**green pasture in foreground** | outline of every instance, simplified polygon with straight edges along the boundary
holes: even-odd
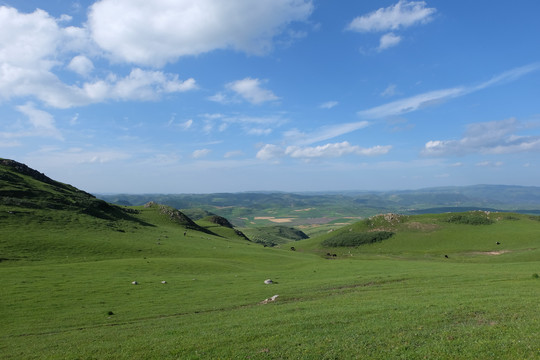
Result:
[[[320,248],[321,240],[340,231],[361,231],[364,224],[358,223],[315,238],[294,242],[297,251],[254,244],[210,223],[203,223],[214,235],[186,229],[152,208],[137,208],[136,219],[106,220],[72,212],[23,209],[0,209],[0,322],[0,359],[393,359],[540,359],[540,321],[538,303],[540,284],[540,220],[526,215],[503,215],[491,225],[468,225],[444,222],[445,214],[413,216],[394,224],[376,224],[396,232],[394,236],[382,242],[354,248]],[[280,295],[274,302],[260,303],[274,295]],[[275,282],[270,286],[262,282],[269,278]],[[328,258],[326,252],[338,255]]]

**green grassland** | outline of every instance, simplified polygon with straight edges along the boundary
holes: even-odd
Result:
[[[64,202],[74,196],[82,197],[77,206],[50,208],[48,200],[18,202],[15,193],[1,193],[0,203],[0,359],[422,359],[540,359],[540,318],[537,311],[540,292],[540,217],[522,214],[469,212],[458,214],[392,215],[376,216],[344,226],[325,228],[317,236],[293,242],[296,252],[286,242],[270,248],[246,239],[231,227],[221,225],[206,214],[194,221],[174,208],[158,205],[119,207],[100,203],[99,212],[85,211],[95,200],[73,189],[54,200]],[[323,247],[324,240],[384,230],[393,236],[361,246]],[[39,185],[47,192],[56,191],[26,175],[19,175],[30,190]],[[5,180],[0,191],[15,186]],[[265,284],[264,279],[273,279],[273,284]],[[262,301],[278,294],[274,301]],[[478,216],[490,221],[475,221]]]

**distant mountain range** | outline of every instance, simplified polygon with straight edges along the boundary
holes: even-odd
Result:
[[[474,210],[509,211],[536,214],[540,214],[540,187],[532,187],[501,185],[476,185],[459,187],[441,187],[402,191],[365,191],[290,193],[276,192],[255,192],[196,194],[137,194],[97,195],[98,197],[114,204],[127,205],[141,205],[151,200],[180,209],[200,208],[226,217],[239,224],[241,219],[249,217],[275,216],[300,218],[315,217],[361,217],[390,212],[408,214],[454,212]]]
[[[140,194],[92,195],[69,185],[53,180],[36,170],[12,160],[0,159],[0,202],[5,205],[11,204],[36,208],[70,209],[104,218],[130,218],[129,209],[117,205],[137,206],[152,202],[170,206],[188,213],[196,218],[212,215],[219,215],[229,220],[235,226],[252,226],[261,225],[260,219],[269,222],[285,222],[291,226],[304,224],[327,223],[334,221],[364,217],[391,212],[406,214],[456,212],[474,210],[507,211],[535,214],[540,214],[540,187],[533,187],[498,185],[481,185],[458,187],[442,187],[403,191],[368,191],[288,193],[284,192],[257,192],[194,194]]]

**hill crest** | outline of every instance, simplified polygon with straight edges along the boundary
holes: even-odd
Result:
[[[130,215],[131,211],[109,203],[75,187],[52,179],[40,172],[14,160],[0,159],[0,204],[11,208],[57,210],[69,210],[104,219],[112,220],[121,219],[139,221]]]

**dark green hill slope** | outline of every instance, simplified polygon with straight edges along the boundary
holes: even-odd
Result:
[[[180,209],[184,214],[190,218],[195,221],[205,218],[209,216],[215,215],[214,213],[198,208],[185,208]]]
[[[110,220],[125,219],[137,221],[128,210],[115,205],[110,204],[72,186],[51,179],[45,175],[21,163],[12,160],[0,159],[0,205],[7,207],[9,212],[19,209],[45,209],[74,211],[96,217]]]
[[[302,231],[295,228],[279,225],[274,226],[266,226],[254,228],[245,228],[244,231],[251,240],[258,243],[268,246],[274,246],[302,240],[309,237]]]

